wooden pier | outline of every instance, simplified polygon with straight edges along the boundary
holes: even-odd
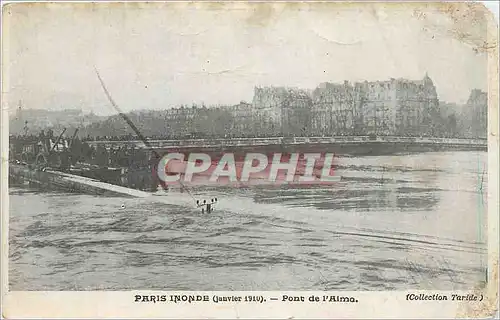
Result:
[[[107,183],[93,179],[59,171],[47,170],[39,170],[31,168],[27,165],[17,164],[9,164],[9,177],[14,181],[23,182],[27,182],[31,184],[54,189],[59,189],[64,191],[85,193],[89,194],[132,197],[143,198],[151,196],[151,193]]]

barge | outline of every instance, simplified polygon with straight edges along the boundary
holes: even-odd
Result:
[[[67,192],[75,192],[95,195],[114,196],[137,197],[148,197],[150,193],[113,184],[94,179],[80,175],[60,171],[47,168],[38,169],[28,165],[14,162],[9,164],[9,177],[10,183],[27,183],[30,185],[45,189],[55,189]]]

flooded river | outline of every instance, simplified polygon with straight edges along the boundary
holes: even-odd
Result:
[[[339,158],[336,174],[342,176],[342,180],[332,185],[306,188],[290,188],[262,187],[251,189],[221,189],[214,191],[194,190],[196,196],[218,197],[219,203],[211,214],[203,214],[185,201],[186,195],[173,192],[153,199],[136,199],[47,192],[22,187],[10,187],[9,276],[10,290],[116,290],[139,289],[184,290],[349,290],[470,289],[485,279],[486,197],[487,191],[486,152],[443,152],[390,156]]]

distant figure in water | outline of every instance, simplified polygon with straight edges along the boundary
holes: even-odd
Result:
[[[206,203],[206,200],[203,201],[202,213],[206,212],[205,211],[205,206],[208,212],[208,207]]]
[[[197,199],[196,203],[199,208],[201,206],[202,208],[202,213],[205,213],[205,210],[207,213],[211,213],[213,210],[212,205],[217,202],[217,198],[211,199],[211,202],[207,203],[207,201],[205,200],[203,200],[203,204],[200,204],[200,201],[198,200]]]

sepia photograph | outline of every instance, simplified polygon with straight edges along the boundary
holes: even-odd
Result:
[[[24,3],[4,3],[2,10],[2,141],[3,292],[126,292],[152,291],[155,295],[129,294],[129,303],[201,301],[205,296],[182,292],[229,292],[208,298],[214,303],[273,304],[287,313],[287,305],[316,299],[290,292],[324,292],[317,301],[358,303],[356,292],[404,291],[399,299],[415,303],[414,308],[434,308],[439,316],[439,304],[478,300],[491,286],[497,288],[498,231],[498,192],[498,23],[491,11],[479,3],[204,2]],[[11,300],[10,308],[27,312],[29,301]],[[491,300],[498,304],[497,289]],[[258,292],[277,292],[269,297]]]

